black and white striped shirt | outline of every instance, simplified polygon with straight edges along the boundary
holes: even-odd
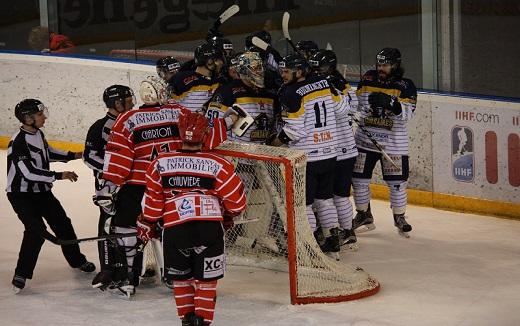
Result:
[[[113,125],[117,117],[109,113],[108,112],[106,116],[98,120],[89,128],[85,142],[85,148],[83,154],[83,161],[89,168],[93,170],[95,178],[99,178],[99,173],[103,171],[104,158],[106,145]]]
[[[38,129],[34,134],[21,128],[11,139],[8,146],[7,163],[7,186],[6,191],[15,193],[26,192],[32,193],[50,191],[52,184],[55,180],[61,179],[61,172],[50,171],[50,162],[59,161],[66,162],[74,159],[74,153],[62,151],[49,146],[42,131]]]

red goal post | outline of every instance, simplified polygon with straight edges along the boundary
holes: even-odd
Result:
[[[254,144],[227,142],[216,148],[215,153],[227,158],[235,164],[236,170],[245,185],[248,202],[248,208],[243,216],[237,220],[234,228],[226,232],[226,247],[229,265],[245,265],[287,271],[289,275],[291,304],[338,302],[358,299],[378,293],[380,286],[378,281],[359,267],[347,265],[343,262],[338,262],[323,254],[315,240],[306,216],[305,197],[305,179],[306,157],[302,151]]]

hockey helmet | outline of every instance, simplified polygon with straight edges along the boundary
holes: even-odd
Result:
[[[400,51],[396,48],[385,48],[383,49],[377,53],[376,58],[376,63],[379,64],[386,64],[397,65],[397,67],[399,67],[401,63],[401,55]]]
[[[133,91],[127,86],[121,85],[116,84],[106,88],[103,94],[103,100],[107,108],[114,108],[115,110],[115,105],[116,101],[119,101],[124,104],[124,100],[129,97],[132,97],[135,104],[135,99]]]
[[[192,145],[197,145],[203,142],[205,137],[208,132],[208,121],[206,117],[200,113],[194,112],[188,112],[179,116],[179,120],[178,125],[180,137],[183,142]]]
[[[318,46],[314,41],[310,40],[300,40],[302,41],[298,41],[295,46],[297,50],[297,51],[311,55],[318,51]]]
[[[142,81],[140,85],[139,94],[141,99],[146,105],[163,104],[167,103],[168,100],[167,87],[165,83],[162,79],[157,78],[153,76],[148,76],[146,80]]]
[[[157,73],[160,77],[164,79],[165,78],[167,73],[176,73],[180,68],[180,62],[172,56],[169,56],[158,59],[156,63],[156,69]]]
[[[320,49],[309,59],[309,63],[312,69],[318,73],[323,74],[327,74],[331,72],[336,69],[337,63],[337,59],[336,55],[332,50]]]
[[[233,44],[229,39],[217,37],[213,37],[210,41],[217,47],[220,48],[226,58],[227,59],[228,59],[234,56],[234,48]]]
[[[303,70],[305,73],[309,68],[309,64],[305,58],[300,54],[296,53],[295,53],[285,56],[279,63],[279,67],[283,69],[285,69],[298,70],[296,69]]]
[[[264,81],[264,69],[262,60],[258,52],[246,52],[241,55],[238,58],[236,66],[236,70],[238,74],[242,80],[246,80],[255,86],[261,88],[265,88]]]
[[[24,99],[17,104],[15,108],[15,116],[21,123],[25,123],[25,117],[43,111],[46,116],[48,116],[47,108],[40,100],[36,99]]]
[[[207,64],[210,59],[221,59],[225,61],[224,51],[218,46],[212,42],[208,42],[198,46],[195,50],[194,56],[196,65],[199,66],[203,66]]]

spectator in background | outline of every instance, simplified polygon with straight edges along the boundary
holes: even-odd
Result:
[[[38,26],[33,28],[29,34],[28,41],[30,46],[33,50],[42,52],[59,53],[73,53],[75,46],[70,40],[67,36],[58,34],[51,31],[46,27]]]

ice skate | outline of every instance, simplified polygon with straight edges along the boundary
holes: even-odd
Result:
[[[394,214],[394,224],[397,228],[400,235],[406,238],[410,237],[409,233],[412,229],[412,225],[408,224],[405,218],[404,214]]]
[[[340,240],[340,246],[347,245],[349,249],[353,251],[357,251],[359,248],[357,242],[357,238],[355,233],[353,229],[340,229],[340,234],[339,232]]]
[[[26,279],[27,278],[20,276],[16,275],[13,277],[12,284],[12,289],[15,294],[17,294],[25,287]]]
[[[101,270],[95,277],[92,282],[92,287],[95,288],[102,290],[100,291],[105,291],[113,282],[113,272],[111,271],[105,270]]]
[[[339,229],[337,228],[331,228],[330,231],[330,236],[326,237],[324,242],[320,247],[321,250],[330,257],[338,261],[339,261],[340,242],[339,233]]]
[[[368,211],[363,211],[357,210],[357,213],[353,221],[353,229],[357,230],[357,233],[361,233],[374,230],[376,228],[374,222],[373,215],[371,214],[370,205],[367,210]]]
[[[91,262],[86,261],[85,263],[78,267],[77,268],[81,271],[86,273],[90,273],[94,272],[96,268],[95,264],[94,264]]]

